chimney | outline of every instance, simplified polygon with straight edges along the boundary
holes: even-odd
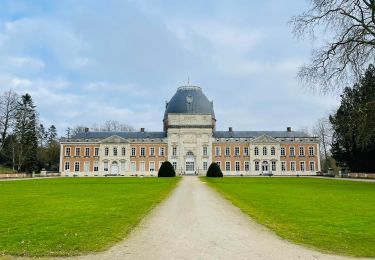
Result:
[[[84,130],[85,133],[89,132],[89,128],[85,127]]]
[[[231,127],[229,127],[229,132],[233,132],[233,128]]]
[[[140,128],[140,132],[145,132],[145,128]]]
[[[292,131],[291,127],[287,127],[287,132],[291,132]]]

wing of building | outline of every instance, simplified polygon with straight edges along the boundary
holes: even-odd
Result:
[[[199,86],[183,86],[178,88],[171,100],[167,103],[163,121],[163,132],[146,132],[143,128],[138,132],[95,132],[85,131],[70,138],[61,140],[61,148],[60,171],[63,176],[91,176],[114,175],[134,176],[138,175],[151,176],[156,175],[161,163],[167,160],[171,162],[175,169],[177,174],[193,174],[204,175],[211,162],[216,162],[221,168],[225,175],[257,175],[264,174],[285,175],[314,175],[320,170],[319,149],[319,141],[317,137],[308,136],[302,132],[292,131],[290,127],[283,131],[235,131],[231,128],[226,131],[216,131],[216,120],[212,102],[208,100]]]

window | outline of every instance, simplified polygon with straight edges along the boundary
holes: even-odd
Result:
[[[295,156],[295,148],[294,147],[290,147],[289,150],[289,155],[291,156]]]
[[[126,154],[126,148],[124,147],[122,147],[122,156],[125,156]]]
[[[94,156],[99,156],[99,149],[97,146],[94,150]]]
[[[299,156],[304,156],[305,155],[304,151],[304,147],[299,147]]]
[[[295,162],[290,162],[290,169],[291,171],[295,171],[296,170],[295,167],[296,169],[295,165],[296,166]]]
[[[271,163],[271,169],[272,171],[276,171],[276,163],[277,162],[273,161]]]
[[[98,172],[99,168],[99,164],[97,160],[96,162],[95,160],[93,168],[94,172]]]
[[[175,171],[176,169],[177,171],[177,163],[175,160],[173,163],[172,161],[172,165]]]
[[[230,156],[230,147],[226,147],[225,150],[225,156]]]
[[[244,147],[244,156],[249,156],[249,147]]]
[[[109,148],[107,147],[105,147],[105,156],[108,156],[109,154]]]
[[[106,161],[105,160],[103,168],[105,172],[106,171],[107,173],[108,169],[108,162]]]
[[[75,156],[80,156],[80,148],[78,147],[76,148],[75,149]]]
[[[286,163],[287,162],[283,161],[281,163],[281,171],[286,171]]]
[[[205,161],[203,163],[203,170],[206,171],[207,171],[208,167],[208,163],[209,162]]]
[[[310,171],[315,171],[315,162],[314,161],[310,161],[309,165],[310,167]]]
[[[172,156],[177,156],[177,147],[172,147]]]
[[[305,171],[305,163],[306,162],[302,161],[300,163],[300,171]]]
[[[281,147],[280,151],[281,155],[282,156],[286,156],[285,147]]]
[[[143,162],[140,162],[140,171],[143,172],[145,171],[145,162],[141,161]]]
[[[149,171],[151,172],[155,171],[155,162],[149,162]]]
[[[267,147],[263,147],[263,154],[264,156],[267,155]]]
[[[160,147],[159,150],[159,156],[164,156],[165,154],[164,147]]]
[[[80,163],[79,162],[75,162],[75,163],[74,167],[75,165],[74,170],[75,172],[79,172],[80,170]]]
[[[275,147],[271,147],[271,155],[275,155]]]
[[[216,161],[216,163],[219,167],[220,169],[221,167],[221,162],[220,161]]]
[[[203,156],[208,156],[208,148],[209,147],[205,146],[203,148]]]
[[[133,147],[131,149],[131,156],[136,156],[136,149],[137,148]]]
[[[259,163],[257,160],[255,163],[255,171],[259,171]]]
[[[250,163],[247,161],[244,162],[244,167],[245,171],[249,171],[250,169]]]
[[[226,162],[225,165],[225,169],[226,171],[230,171],[231,167],[230,166],[230,162]]]
[[[118,151],[117,147],[113,147],[113,156],[117,156],[118,152]]]
[[[258,156],[259,154],[259,149],[260,148],[256,147],[254,149],[254,155]]]
[[[150,147],[150,156],[155,156],[155,148],[154,147]]]
[[[240,147],[235,147],[234,152],[235,152],[235,156],[239,156],[240,154]]]
[[[89,172],[90,164],[89,160],[88,162],[87,160],[84,164],[84,172],[87,173]]]
[[[142,147],[140,149],[140,156],[145,156],[145,149],[146,148]]]
[[[309,156],[314,156],[314,147],[310,146],[309,149]]]
[[[90,156],[90,148],[86,147],[85,150],[85,156],[88,157]]]
[[[70,147],[66,147],[65,152],[65,156],[70,156],[71,154],[71,148]]]
[[[131,172],[136,172],[136,162],[131,162]]]
[[[236,161],[235,164],[235,171],[240,171],[240,162]]]
[[[221,156],[221,147],[217,146],[215,148],[215,155],[217,156]]]
[[[65,162],[65,166],[64,167],[65,171],[69,171],[70,169],[70,163],[69,162]]]

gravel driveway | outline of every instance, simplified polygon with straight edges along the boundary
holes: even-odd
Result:
[[[129,236],[128,238],[104,252],[80,257],[73,257],[72,259],[205,259],[331,259],[349,259],[341,257],[327,255],[293,244],[281,239],[262,226],[256,223],[234,206],[219,195],[196,177],[183,177],[182,181],[172,193],[169,198],[154,209]]]

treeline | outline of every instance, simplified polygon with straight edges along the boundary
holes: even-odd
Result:
[[[58,170],[60,148],[57,139],[57,133],[56,128],[53,124],[47,128],[39,121],[37,111],[30,94],[19,95],[10,89],[0,96],[0,128],[1,134],[0,157],[0,164],[10,167],[19,172],[37,172],[44,168],[47,170]]]
[[[320,137],[321,145],[322,169],[325,173],[329,168],[335,168],[336,164],[343,169],[349,170],[353,172],[370,172],[375,173],[375,67],[371,64],[365,73],[354,86],[345,88],[341,97],[340,107],[330,115],[325,118],[320,119],[316,124],[312,132],[316,135]]]

